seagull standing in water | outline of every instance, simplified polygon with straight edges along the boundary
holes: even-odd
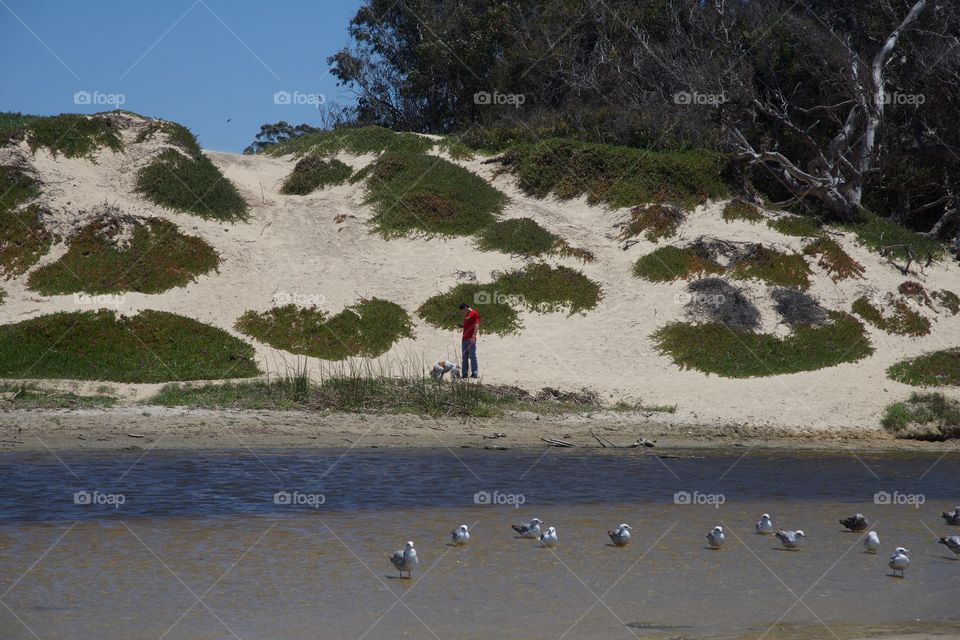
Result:
[[[904,577],[904,570],[909,566],[910,561],[907,555],[910,551],[902,547],[897,547],[894,552],[894,554],[890,557],[889,566],[893,571],[893,575],[896,576],[898,571],[900,571],[900,577]]]
[[[870,531],[867,535],[864,541],[864,546],[867,552],[876,554],[880,544],[880,540],[878,534],[874,531]]]
[[[722,526],[717,525],[706,536],[709,545],[714,549],[719,549],[723,544],[725,540],[725,537]]]
[[[412,577],[411,571],[413,566],[418,563],[417,554],[412,541],[408,541],[404,549],[395,551],[389,558],[395,568],[400,572],[400,577],[403,578],[403,572],[407,571],[408,577]]]
[[[784,547],[791,550],[796,549],[799,545],[799,539],[805,537],[803,530],[791,531],[778,530],[774,535],[780,540]]]
[[[558,538],[556,530],[554,527],[549,527],[545,533],[540,536],[540,542],[542,546],[550,548],[555,547],[558,543]]]
[[[608,534],[613,544],[618,547],[626,546],[630,542],[631,536],[630,532],[633,528],[629,525],[624,523],[619,525],[617,529],[608,531]]]
[[[960,506],[958,506],[951,512],[943,512],[942,515],[948,525],[960,525]]]
[[[864,530],[869,526],[869,522],[863,514],[858,513],[848,518],[839,520],[839,523],[851,531],[857,532]]]
[[[939,543],[944,544],[948,549],[954,553],[956,559],[960,560],[960,536],[947,536],[939,538]]]
[[[764,513],[759,521],[755,524],[755,533],[763,535],[769,535],[773,533],[773,525],[771,520],[769,514]]]
[[[533,518],[529,523],[512,524],[512,529],[522,537],[536,539],[540,537],[541,531],[540,527],[543,523],[543,521],[537,518]]]
[[[470,538],[469,529],[466,524],[461,524],[459,527],[451,532],[452,543],[457,546],[461,546],[466,545]]]

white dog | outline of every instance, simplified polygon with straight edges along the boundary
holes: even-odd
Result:
[[[446,373],[451,373],[451,377],[455,379],[460,378],[460,368],[453,362],[443,360],[436,363],[432,368],[430,372],[431,377],[442,380]]]

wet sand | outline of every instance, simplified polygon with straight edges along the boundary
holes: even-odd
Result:
[[[875,426],[855,426],[843,428],[805,428],[771,425],[707,424],[665,413],[633,413],[602,411],[546,416],[523,413],[483,419],[425,418],[413,415],[369,415],[275,411],[179,409],[139,405],[100,410],[21,410],[0,412],[0,451],[167,449],[326,447],[398,447],[543,448],[543,438],[559,438],[581,446],[599,446],[590,430],[621,446],[644,438],[656,442],[658,448],[709,448],[740,447],[803,450],[861,449],[870,450],[957,450],[957,443],[931,443],[896,439]]]

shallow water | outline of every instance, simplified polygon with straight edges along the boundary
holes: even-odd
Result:
[[[960,531],[943,525],[939,513],[959,503],[956,453],[937,455],[698,453],[696,457],[661,459],[649,451],[497,451],[417,450],[158,452],[3,455],[0,464],[0,638],[176,639],[437,638],[847,638],[913,632],[960,638],[960,564],[935,538]],[[761,512],[770,512],[777,526],[803,529],[808,536],[800,551],[780,551],[774,538],[755,535],[751,528]],[[553,551],[514,537],[509,523],[535,516],[558,528],[561,544]],[[867,514],[883,541],[880,555],[863,553],[861,534],[844,532],[836,520],[857,511]],[[413,539],[421,559],[412,580],[399,579],[385,556]],[[912,549],[906,579],[890,578],[886,560],[897,544]],[[628,548],[613,548],[604,532],[623,521],[637,528]],[[466,549],[447,546],[448,532],[461,523],[470,524],[474,536]],[[705,548],[704,535],[715,523],[724,525],[729,538],[720,552]],[[475,504],[476,492],[498,496],[521,506]],[[274,501],[279,490],[308,503],[296,506]],[[882,490],[902,504],[876,504],[874,495]],[[702,504],[675,504],[675,493],[686,492]],[[90,491],[92,504],[75,504],[75,492]]]

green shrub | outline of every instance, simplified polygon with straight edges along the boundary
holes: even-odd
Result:
[[[104,146],[118,152],[124,148],[122,138],[116,126],[109,118],[102,116],[90,116],[78,114],[63,114],[56,116],[32,118],[24,124],[23,131],[32,150],[42,147],[48,148],[53,155],[61,154],[72,158],[88,156]]]
[[[41,316],[14,324],[0,325],[0,377],[18,379],[30,377],[59,379],[104,380],[127,383],[141,383],[250,377],[260,373],[253,360],[254,350],[250,345],[222,330],[176,314],[147,310],[132,317],[118,316],[112,311],[64,312]]]
[[[117,244],[123,231],[122,218],[114,216],[103,216],[87,224],[70,240],[67,252],[55,262],[44,266],[30,274],[28,284],[30,288],[46,295],[86,292],[94,294],[127,292],[159,293],[175,287],[186,285],[200,275],[217,268],[219,261],[216,251],[200,238],[181,234],[174,224],[159,218],[128,221],[132,228],[128,242]]]
[[[300,159],[285,180],[280,190],[282,194],[307,195],[317,189],[330,185],[337,185],[342,184],[350,178],[352,170],[348,165],[336,159],[325,160],[318,155],[307,155]]]
[[[890,334],[918,337],[929,334],[931,326],[930,321],[924,317],[902,300],[893,298],[890,303],[892,314],[888,316],[884,316],[881,310],[875,306],[865,297],[861,296],[855,300],[852,306],[852,311],[874,326]]]
[[[403,308],[392,302],[372,297],[348,308],[331,317],[317,308],[305,308],[290,304],[274,308],[262,313],[248,311],[237,320],[236,329],[278,349],[328,360],[341,360],[353,356],[376,357],[388,351],[396,341],[404,337],[412,337],[412,325],[409,316]]]
[[[53,242],[53,238],[41,221],[44,211],[40,206],[35,204],[21,207],[40,194],[39,186],[33,178],[17,167],[0,165],[0,274],[8,276],[18,275],[28,270],[48,251]]]
[[[913,438],[922,440],[937,441],[960,438],[960,402],[950,399],[939,393],[918,394],[914,392],[907,401],[891,404],[886,407],[881,422],[883,427],[900,438]]]
[[[953,315],[960,313],[960,296],[953,292],[945,289],[932,292],[932,297],[938,301],[940,305]]]
[[[186,127],[178,123],[160,120],[152,120],[138,134],[135,141],[141,143],[152,138],[158,133],[165,134],[167,142],[177,147],[188,155],[196,159],[202,156],[202,150],[194,134]]]
[[[535,256],[555,252],[562,241],[559,237],[543,228],[531,218],[519,218],[496,222],[480,231],[477,240],[478,248],[485,251],[498,251],[512,255]]]
[[[463,312],[457,308],[461,302],[476,308],[481,316],[481,332],[502,335],[518,332],[521,326],[516,309],[503,293],[496,291],[496,284],[461,283],[447,291],[428,298],[417,310],[417,315],[430,324],[441,329],[452,330],[460,329],[463,323]]]
[[[417,233],[453,236],[471,235],[493,223],[507,201],[507,197],[476,174],[439,157],[408,153],[386,152],[376,161],[367,179],[367,202],[373,205],[376,212],[372,220],[377,228],[386,238]]]
[[[745,257],[739,259],[729,268],[733,278],[746,279],[755,278],[774,285],[804,289],[809,288],[811,271],[803,256],[798,254],[786,254],[761,246]]]
[[[0,146],[4,146],[15,138],[19,138],[24,135],[29,124],[41,116],[22,114],[18,112],[0,112]]]
[[[665,152],[578,142],[564,139],[551,139],[533,144],[522,144],[510,148],[503,156],[504,167],[516,175],[521,189],[533,196],[543,198],[551,194],[563,200],[585,195],[592,204],[604,203],[614,207],[636,206],[653,202],[676,202],[688,208],[707,199],[723,197],[727,191],[721,175],[725,164],[722,156],[710,151],[700,150]]]
[[[937,351],[895,363],[887,371],[889,377],[902,383],[917,386],[960,386],[960,347]]]
[[[739,198],[736,198],[729,201],[724,207],[722,214],[723,219],[727,222],[740,221],[755,223],[764,219],[762,212],[753,204]]]
[[[785,338],[744,330],[732,329],[720,324],[693,324],[677,322],[665,326],[652,335],[660,352],[670,356],[678,366],[734,378],[758,377],[816,370],[848,362],[854,362],[873,354],[873,349],[861,323],[848,314],[828,310],[829,323],[820,326],[810,325],[797,327]]]
[[[657,242],[663,238],[675,236],[685,217],[681,211],[673,206],[661,204],[651,204],[634,207],[630,213],[630,217],[624,226],[621,236],[623,239],[632,238],[644,233],[647,240],[651,242]]]
[[[423,154],[430,150],[436,143],[428,137],[409,132],[397,132],[378,126],[340,128],[328,131],[318,131],[301,135],[273,145],[264,150],[267,155],[278,156],[292,154],[298,157],[311,154],[328,156],[340,152],[344,152],[356,155],[371,153],[396,152]]]
[[[804,247],[803,252],[804,256],[818,257],[818,266],[828,272],[832,280],[837,281],[853,277],[861,278],[865,271],[864,267],[843,250],[841,246],[834,240],[825,236],[821,236]]]
[[[841,225],[841,228],[854,234],[860,244],[872,250],[879,252],[886,246],[901,245],[909,246],[913,251],[917,259],[924,260],[928,255],[938,260],[945,255],[945,248],[939,241],[918,234],[886,218],[882,218],[872,214],[866,214],[862,222]],[[906,250],[902,247],[889,251],[890,257],[905,260],[907,256]]]
[[[822,231],[822,224],[815,219],[810,217],[797,215],[788,215],[767,221],[767,225],[781,234],[800,237],[816,237],[821,235]]]
[[[543,313],[567,310],[572,314],[585,312],[596,307],[602,296],[600,286],[578,271],[564,266],[552,267],[542,262],[528,266],[521,270],[509,272],[501,275],[494,281],[497,291],[511,298],[517,299],[530,310]]]
[[[653,282],[668,282],[708,274],[720,274],[724,272],[723,267],[713,261],[700,257],[688,248],[679,248],[671,245],[667,245],[639,258],[632,269],[635,276]]]
[[[197,215],[201,217],[228,221],[246,218],[247,205],[237,189],[205,155],[191,157],[173,149],[167,149],[159,154],[146,166],[141,169],[137,178],[137,189],[153,202],[159,205]]]
[[[21,410],[50,409],[101,408],[113,406],[117,401],[116,397],[102,394],[90,395],[83,395],[70,392],[42,388],[33,384],[22,384],[0,383],[0,392],[3,396],[0,400],[0,408]]]

